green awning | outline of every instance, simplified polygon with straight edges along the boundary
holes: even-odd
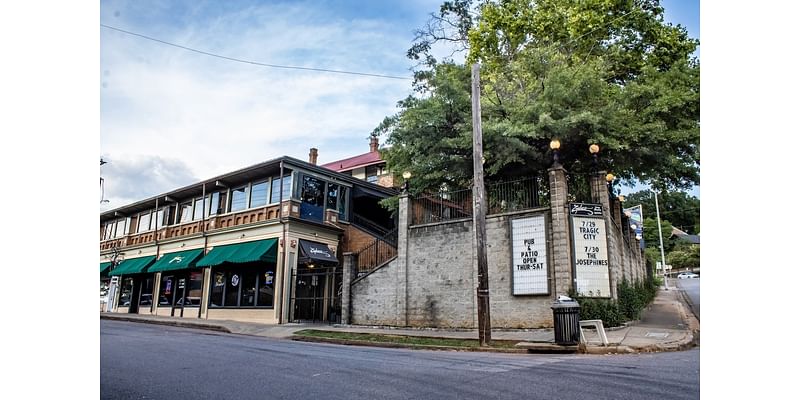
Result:
[[[142,257],[124,260],[114,269],[109,274],[113,276],[118,275],[123,275],[136,274],[144,272],[147,267],[155,260],[155,256],[145,256],[147,257]]]
[[[195,265],[199,267],[214,266],[224,263],[244,263],[261,261],[264,262],[276,262],[277,258],[277,239],[267,239],[263,240],[215,247],[203,258]]]
[[[102,262],[104,263],[100,263],[100,273],[101,275],[106,272],[110,267],[112,263],[110,262]]]
[[[194,267],[197,260],[203,253],[203,249],[196,249],[194,250],[190,250],[168,253],[164,255],[157,261],[153,265],[148,268],[148,272],[159,272],[179,270],[188,269]]]

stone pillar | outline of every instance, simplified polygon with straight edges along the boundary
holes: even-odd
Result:
[[[616,251],[620,252],[622,248],[621,244],[622,240],[621,234],[630,228],[622,224],[621,203],[619,199],[615,197],[610,199],[611,219],[616,227],[620,230],[619,234],[615,235],[617,239],[617,243],[615,247]],[[631,283],[633,272],[630,268],[625,268],[624,262],[621,265],[620,277],[625,278]]]
[[[572,257],[570,242],[569,220],[567,198],[568,188],[566,178],[566,170],[560,166],[548,169],[551,216],[551,247],[554,283],[553,288],[553,297],[560,295],[565,295],[573,288]]]
[[[355,256],[352,252],[343,253],[342,289],[341,308],[342,313],[341,318],[342,324],[350,325],[351,305],[351,284],[353,280],[355,271]]]
[[[617,235],[612,234],[615,229],[612,220],[610,202],[605,176],[607,171],[600,171],[590,176],[590,189],[593,202],[602,205],[603,213],[603,217],[606,227],[606,242],[609,265],[609,271],[610,291],[612,299],[617,299],[617,285],[620,278],[622,260],[621,255],[618,250],[617,239]],[[626,233],[623,230],[622,234]]]
[[[404,193],[399,197],[398,218],[398,230],[397,255],[396,282],[396,318],[398,326],[409,326],[408,311],[408,241],[408,229],[411,222],[411,200],[408,195]]]

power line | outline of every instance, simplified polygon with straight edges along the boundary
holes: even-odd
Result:
[[[410,80],[413,78],[407,77],[402,77],[389,75],[375,74],[359,72],[306,67],[280,65],[263,63],[235,58],[221,55],[200,50],[180,45],[155,38],[103,24],[100,24],[100,26],[127,34],[190,51],[209,56],[242,63],[267,67],[273,68],[288,69],[312,71],[364,76],[392,79]]]

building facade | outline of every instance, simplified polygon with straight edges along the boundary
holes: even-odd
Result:
[[[394,218],[377,203],[382,199],[395,195],[396,191],[325,168],[289,157],[283,157],[226,174],[100,214],[100,249],[101,295],[107,296],[103,311],[159,315],[188,318],[223,319],[277,323],[300,321],[338,322],[341,317],[342,253],[357,251],[394,228]]]

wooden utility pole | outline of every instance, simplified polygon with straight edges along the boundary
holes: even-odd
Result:
[[[488,275],[488,264],[486,250],[486,206],[484,194],[482,136],[480,98],[480,81],[479,64],[475,63],[472,67],[472,111],[473,133],[473,157],[474,177],[473,182],[474,224],[476,237],[478,270],[478,281],[477,295],[479,340],[481,346],[488,346],[491,341],[491,332]]]

